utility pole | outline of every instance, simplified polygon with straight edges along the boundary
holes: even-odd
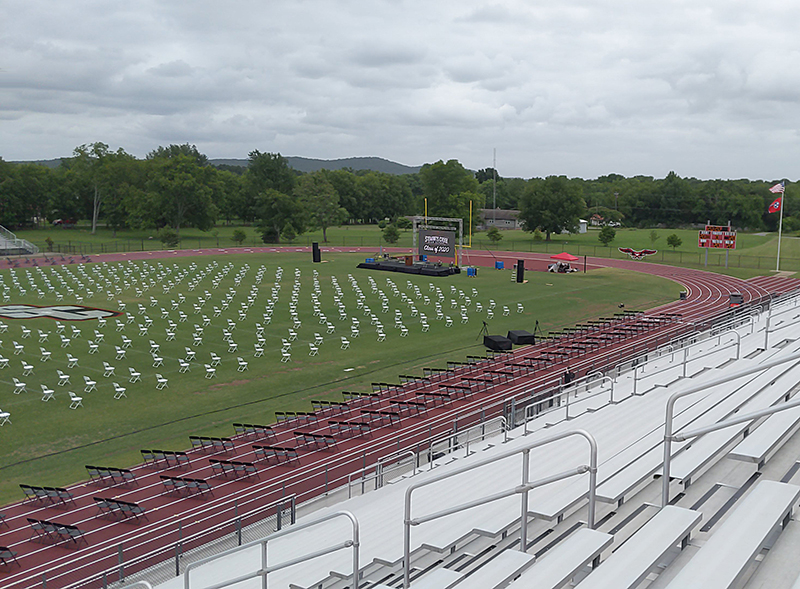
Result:
[[[493,223],[495,227],[496,225],[496,165],[496,148],[493,148],[493,209]]]

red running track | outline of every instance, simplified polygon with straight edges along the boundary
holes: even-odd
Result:
[[[688,300],[671,303],[646,313],[648,318],[680,313],[681,321],[667,321],[583,353],[576,353],[561,360],[535,361],[571,342],[582,342],[581,338],[542,343],[513,353],[513,362],[537,364],[537,368],[517,369],[513,379],[487,371],[509,369],[509,357],[457,369],[384,392],[375,399],[350,403],[348,407],[318,412],[316,421],[306,424],[286,423],[275,426],[275,437],[268,440],[235,436],[235,450],[222,454],[206,454],[199,450],[189,451],[190,465],[182,469],[157,470],[145,465],[134,466],[136,485],[105,487],[85,482],[70,487],[75,502],[62,507],[17,503],[4,508],[6,527],[0,529],[0,544],[18,552],[19,566],[0,567],[0,583],[4,589],[40,588],[45,574],[48,588],[63,588],[117,565],[119,544],[124,546],[125,562],[159,547],[166,547],[222,521],[231,521],[235,510],[242,514],[294,493],[301,502],[345,483],[349,475],[399,450],[425,450],[429,439],[452,431],[454,424],[461,430],[485,416],[501,414],[504,400],[523,391],[544,390],[560,377],[566,366],[580,375],[595,370],[610,367],[689,330],[691,325],[727,311],[729,293],[742,292],[747,302],[758,302],[771,293],[796,289],[800,280],[766,277],[746,281],[713,273],[641,262],[589,258],[588,268],[616,267],[645,272],[675,280],[688,291]],[[407,413],[394,425],[375,423],[370,436],[339,438],[335,449],[299,447],[300,463],[290,465],[258,463],[258,477],[240,481],[212,475],[208,458],[255,461],[252,444],[295,446],[294,430],[330,435],[327,420],[366,420],[362,409]],[[27,517],[75,525],[85,532],[87,543],[74,548],[31,543]],[[93,497],[106,497],[137,503],[147,509],[147,519],[133,524],[98,517]],[[163,494],[161,475],[209,479],[214,493],[202,499]],[[474,251],[466,256],[468,264],[493,267],[496,258],[510,264],[521,258],[532,265],[545,263],[550,256],[527,253],[504,253],[498,257],[488,252]],[[308,248],[251,248],[235,250],[160,252],[163,257],[251,252],[308,251]],[[418,393],[447,391],[446,384],[472,387],[462,398],[434,403],[435,396],[426,397]],[[135,254],[91,256],[93,262],[155,258],[155,252],[139,252]],[[418,415],[407,414],[411,406],[403,403],[427,400],[427,408]],[[636,319],[615,325],[632,331]],[[354,252],[360,248],[330,248],[326,251]],[[486,379],[491,376],[489,382],[463,380],[467,378]],[[102,586],[98,580],[87,586]]]

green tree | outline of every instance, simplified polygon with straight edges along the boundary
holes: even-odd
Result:
[[[616,231],[612,227],[608,226],[604,226],[599,233],[598,238],[603,245],[607,246],[615,239]]]
[[[179,235],[182,226],[190,225],[205,231],[211,229],[214,225],[218,211],[213,202],[213,191],[212,186],[217,171],[211,167],[201,168],[193,157],[181,154],[173,157],[153,159],[150,165],[147,185],[149,206],[144,209],[146,217],[157,226],[165,224],[171,225]]]
[[[579,218],[585,211],[585,205],[580,184],[573,182],[562,176],[551,176],[542,181],[529,183],[520,203],[521,207],[519,217],[526,231],[532,232],[539,228],[544,232],[546,241],[550,241],[551,234],[565,231],[574,231],[578,224]]]
[[[494,225],[487,230],[487,235],[488,239],[494,243],[499,242],[503,237],[500,231]]]
[[[231,238],[237,245],[241,245],[246,239],[246,234],[244,230],[237,228],[232,232],[232,236]]]
[[[288,223],[296,233],[304,233],[306,225],[304,212],[299,202],[294,197],[270,188],[258,194],[256,200],[257,225],[260,231],[263,243],[279,243],[281,234]]]
[[[433,164],[427,164],[423,166],[419,173],[423,188],[424,196],[427,200],[428,216],[459,218],[464,220],[465,230],[476,225],[479,218],[479,210],[484,207],[485,200],[483,195],[479,193],[478,184],[472,173],[467,170],[456,160],[449,160],[446,164],[440,160]],[[472,219],[469,214],[471,200],[472,202]]]
[[[296,197],[307,214],[310,226],[322,229],[323,237],[323,242],[327,242],[326,232],[328,227],[339,225],[347,219],[347,211],[339,203],[339,196],[331,183],[325,177],[325,173],[316,172],[302,176],[294,192]]]
[[[181,156],[186,156],[194,159],[198,166],[203,167],[208,166],[209,162],[207,156],[199,152],[196,146],[187,143],[179,145],[173,144],[166,147],[160,146],[156,149],[150,152],[147,156],[148,160],[163,158],[167,159]]]
[[[291,194],[296,184],[296,176],[288,164],[288,160],[279,153],[263,153],[257,150],[252,150],[248,156],[248,167],[246,179],[253,194],[259,194],[270,188],[286,194]]]
[[[383,231],[383,238],[387,243],[392,244],[396,243],[399,239],[400,235],[398,228],[393,224],[389,224]]]
[[[667,244],[674,250],[682,244],[682,239],[678,235],[673,233],[667,237]]]
[[[659,235],[655,230],[651,230],[649,234],[649,238],[651,242],[651,245],[655,245],[655,242],[659,239]]]

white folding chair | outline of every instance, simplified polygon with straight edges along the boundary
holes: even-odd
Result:
[[[211,361],[211,366],[219,366],[221,363],[221,357],[217,355],[213,352],[210,353]]]
[[[450,316],[446,316],[445,319],[445,327],[452,327],[453,323],[453,321],[451,317]]]
[[[291,359],[291,352],[288,350],[283,349],[281,353],[282,354],[281,361],[282,363],[286,363],[290,361]]]
[[[323,337],[318,333],[314,332],[314,343],[317,347],[318,346],[322,345],[323,341]]]
[[[179,366],[179,373],[185,373],[190,371],[190,364],[184,360],[179,358],[178,360]]]
[[[293,329],[289,328],[288,330],[289,336],[288,341],[291,342],[295,341],[298,338],[297,334]]]
[[[133,383],[142,381],[141,380],[141,373],[137,371],[132,367],[129,367],[129,372],[130,376],[129,379],[129,383]]]
[[[166,329],[166,341],[174,341],[175,339],[175,332],[168,329]]]
[[[241,357],[237,357],[238,366],[237,371],[239,372],[243,372],[247,370],[248,370],[248,362],[246,361]]]
[[[409,333],[409,331],[406,326],[402,325],[400,328],[400,336],[402,337],[406,337]]]
[[[154,353],[152,354],[153,362],[152,366],[155,367],[159,367],[163,366],[163,358]]]
[[[196,356],[196,352],[191,349],[192,348],[186,347],[185,348],[185,354],[186,352],[185,361],[188,362],[192,362]]]
[[[208,364],[204,364],[205,370],[206,371],[205,378],[208,379],[214,378],[216,375],[216,368]]]
[[[25,326],[21,326],[22,338],[22,339],[29,338],[31,335],[31,330]]]
[[[0,322],[0,333],[6,333],[8,330],[8,326],[4,322]]]
[[[94,330],[95,340],[98,343],[102,343],[104,340],[105,334],[97,330]]]
[[[335,328],[333,324],[329,322],[328,324],[327,322],[326,329],[328,334],[332,334],[335,332]]]
[[[57,369],[57,374],[59,379],[58,386],[63,386],[69,384],[70,384],[70,376],[64,373],[59,369]]]
[[[41,362],[45,362],[51,359],[52,353],[44,348],[40,346],[40,360]]]
[[[89,354],[93,354],[97,353],[99,348],[98,344],[91,340],[88,340],[89,352]]]
[[[0,356],[0,369],[6,368],[8,365],[9,360],[1,355]]]
[[[264,353],[264,349],[263,345],[259,345],[257,342],[255,345],[254,343],[254,357],[263,357]]]
[[[132,345],[132,340],[126,336],[122,335],[124,336],[121,336],[122,344],[122,348],[125,349],[129,349]]]
[[[426,322],[421,322],[422,332],[429,332],[430,328],[429,324]]]
[[[49,401],[49,400],[54,398],[54,390],[48,388],[45,384],[41,384],[42,394],[42,399],[40,399],[44,402]]]
[[[502,308],[502,316],[509,316],[510,312],[510,311],[509,307],[504,305]]]
[[[155,377],[156,375],[157,384],[156,386],[157,390],[161,390],[165,388],[168,388],[168,379],[167,379],[160,374],[156,373]]]
[[[341,336],[341,347],[340,349],[344,350],[349,348],[350,344],[350,341],[343,336]]]
[[[113,382],[114,392],[115,390],[114,399],[119,399],[122,397],[126,397],[126,389],[115,382]]]
[[[160,344],[159,344],[152,340],[149,341],[150,347],[150,353],[153,354],[157,354],[160,350]]]
[[[87,376],[84,375],[85,386],[84,391],[86,393],[96,390],[96,381],[94,381]]]
[[[232,340],[229,340],[228,345],[228,353],[235,353],[238,349],[238,344]]]
[[[47,341],[50,334],[50,332],[46,332],[40,329],[38,329],[39,340],[39,344]]]
[[[109,377],[114,375],[115,373],[115,367],[111,365],[104,361],[103,363],[104,371],[104,377],[108,378]]]
[[[0,426],[2,426],[7,423],[11,424],[10,418],[10,414],[11,413],[0,410]]]
[[[71,327],[72,334],[71,332],[71,339],[76,339],[81,337],[81,332],[82,331],[73,325]]]
[[[22,382],[20,382],[17,378],[13,377],[12,378],[14,385],[14,389],[13,393],[15,394],[19,394],[25,392],[26,392],[26,383]]]
[[[67,354],[68,368],[74,368],[78,366],[78,358],[75,357],[68,353]]]
[[[15,341],[12,341],[12,342],[14,349],[14,355],[19,355],[24,353],[24,346]],[[66,342],[70,342],[69,338]],[[62,336],[62,343],[64,338]],[[62,347],[64,347],[63,344]]]
[[[118,346],[115,346],[115,350],[116,354],[114,359],[119,360],[125,359],[126,355],[126,351],[125,349]]]
[[[385,332],[381,331],[378,331],[377,334],[377,340],[378,342],[382,342],[385,341],[386,336]]]
[[[74,392],[70,391],[69,394],[71,403],[69,409],[75,409],[82,406],[82,397],[77,396]]]
[[[22,373],[23,376],[28,376],[32,375],[34,370],[34,366],[30,364],[29,364],[23,360],[21,363],[23,372]]]

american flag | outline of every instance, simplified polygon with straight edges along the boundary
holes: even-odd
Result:
[[[783,194],[785,191],[785,187],[784,182],[782,182],[775,185],[768,190],[772,193],[779,193]]]

